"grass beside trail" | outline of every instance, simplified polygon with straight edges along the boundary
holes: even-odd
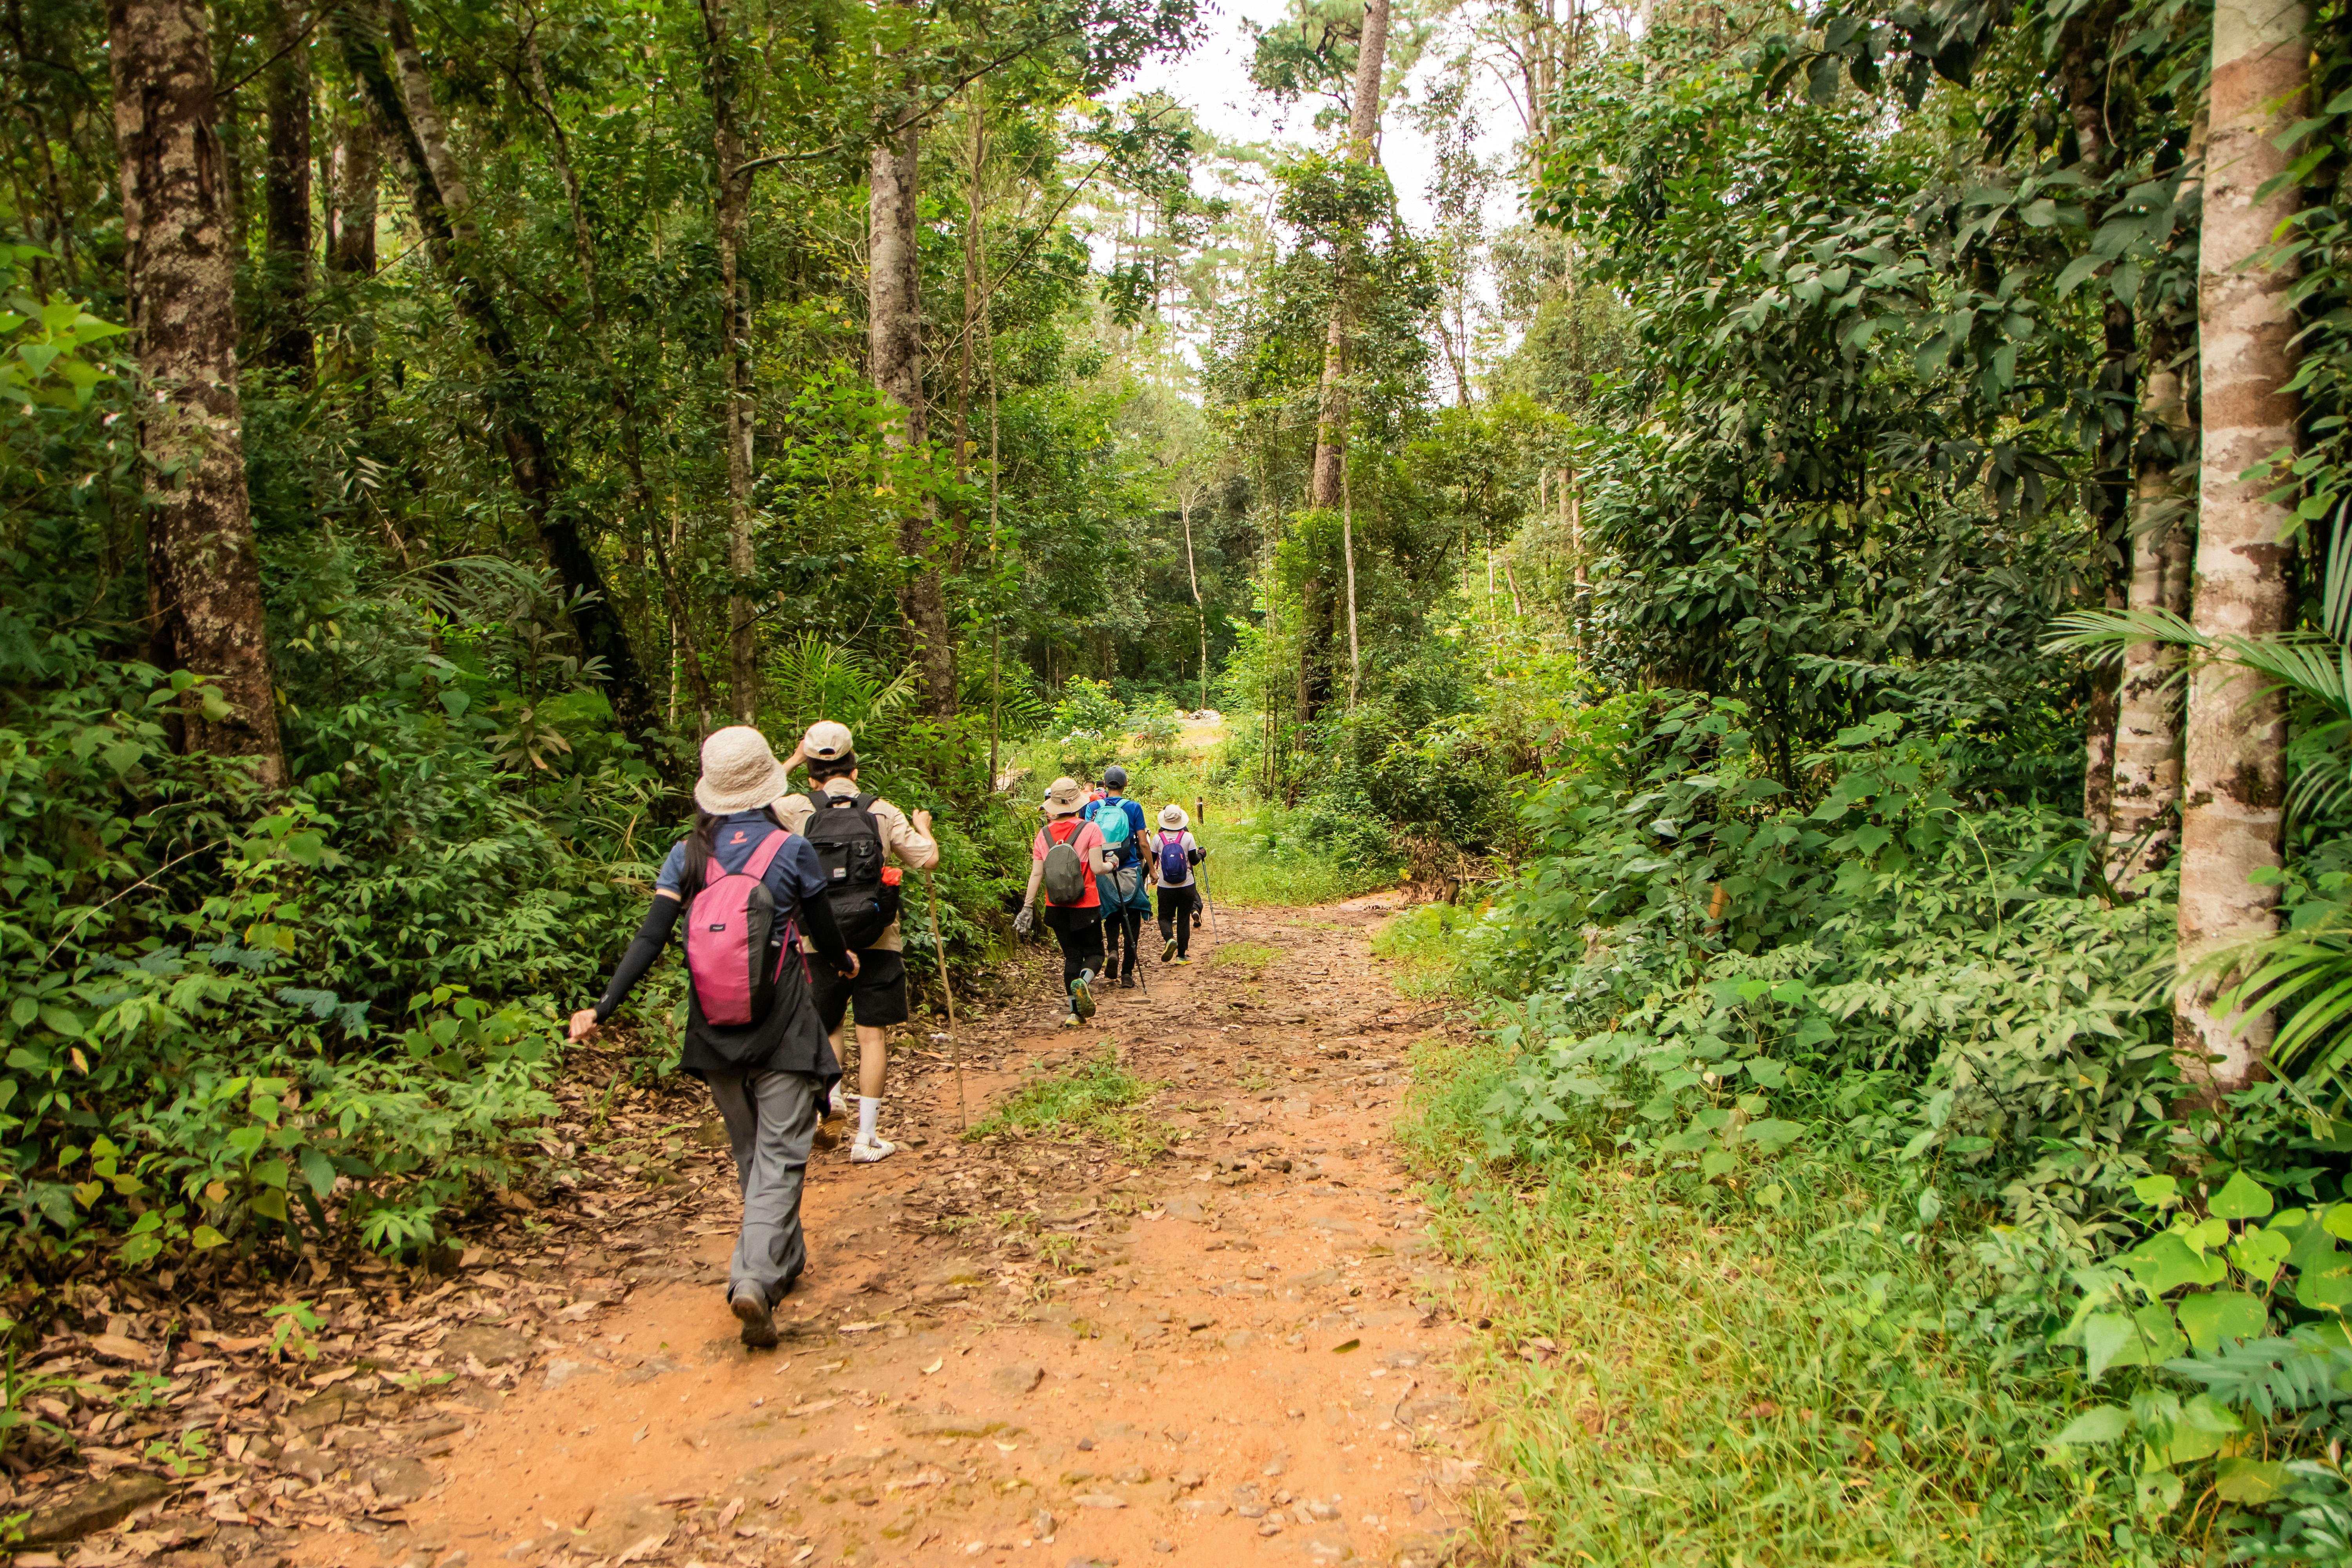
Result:
[[[1213,800],[1207,829],[1196,829],[1196,838],[1213,850],[1204,879],[1213,902],[1232,907],[1306,907],[1334,902],[1394,886],[1399,879],[1396,867],[1354,865],[1326,852],[1295,813],[1271,805],[1241,805],[1234,815]]]
[[[1167,1146],[1163,1133],[1128,1110],[1163,1086],[1135,1077],[1119,1063],[1115,1048],[1107,1046],[1065,1072],[1037,1079],[1023,1086],[994,1112],[971,1127],[963,1137],[974,1141],[999,1136],[1099,1137],[1113,1143],[1129,1156],[1153,1153]]]

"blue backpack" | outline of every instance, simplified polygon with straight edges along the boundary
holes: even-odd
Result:
[[[1116,799],[1105,799],[1091,818],[1102,837],[1105,847],[1112,852],[1122,866],[1130,859],[1132,825],[1122,802]]]
[[[1183,834],[1163,832],[1160,836],[1159,855],[1160,881],[1165,886],[1180,885],[1188,879],[1189,870],[1188,858],[1183,846]]]

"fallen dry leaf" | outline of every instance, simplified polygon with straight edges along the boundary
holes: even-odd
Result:
[[[153,1349],[128,1337],[111,1333],[103,1333],[93,1337],[91,1346],[98,1354],[114,1360],[142,1364],[152,1360],[156,1354]]]

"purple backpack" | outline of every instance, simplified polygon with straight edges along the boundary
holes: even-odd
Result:
[[[775,900],[763,878],[790,835],[777,827],[756,847],[741,871],[730,875],[714,855],[707,864],[704,886],[688,909],[685,947],[688,972],[704,1022],[716,1026],[742,1027],[767,1016],[789,942],[772,943],[776,920]]]

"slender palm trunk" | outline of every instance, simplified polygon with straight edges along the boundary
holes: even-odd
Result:
[[[110,0],[107,14],[122,203],[128,315],[146,395],[140,399],[140,441],[154,486],[145,523],[154,663],[202,675],[227,710],[215,718],[194,691],[178,713],[184,749],[252,761],[257,780],[268,789],[284,785],[286,773],[243,458],[234,293],[235,253],[224,209],[224,170],[214,126],[215,100],[207,6],[194,0]]]
[[[1208,636],[1204,604],[1198,580],[1190,520],[1192,508],[1192,496],[1189,488],[1180,489],[1180,510],[1187,558],[1188,576],[1195,601],[1200,630],[1200,709],[1204,710],[1209,707],[1208,649]]]
[[[2288,385],[2295,366],[2287,273],[2258,263],[2273,233],[2295,213],[2297,193],[2273,138],[2301,116],[2309,72],[2306,8],[2294,0],[2220,0],[2214,16],[2209,151],[2199,260],[2202,449],[2193,624],[2209,637],[2274,635],[2291,625],[2290,547],[2280,542],[2294,521],[2293,509],[2265,499],[2273,484],[2238,477],[2294,442],[2299,406]],[[2283,708],[2258,676],[2213,664],[2191,679],[2187,709],[2178,951],[2184,969],[2231,942],[2266,935],[2276,930],[2276,886],[2251,879],[2279,865],[2285,731]],[[2183,984],[2177,994],[2178,1037],[2186,1068],[2221,1090],[2242,1086],[2263,1072],[2273,1031],[2269,1016],[2243,1020],[2215,1014],[2211,984]]]
[[[2173,685],[2179,656],[2170,646],[2150,640],[2127,647],[2122,666],[2115,754],[2110,878],[2119,884],[2169,863],[2177,835],[2176,815],[2180,796],[2179,697]],[[2144,378],[2143,412],[2148,428],[2138,460],[2129,605],[2135,611],[2185,607],[2187,600],[2188,523],[2176,474],[2192,438],[2179,374],[2166,367],[2176,351],[2173,336],[2159,321],[2150,337],[2151,372]]]
[[[869,240],[869,355],[874,384],[901,412],[887,435],[893,447],[908,450],[921,446],[927,435],[920,362],[918,227],[919,130],[911,121],[878,140],[870,155]],[[944,577],[929,507],[908,505],[901,514],[899,547],[911,570],[901,594],[901,607],[925,696],[925,710],[937,718],[952,718],[956,708],[954,650],[946,616]]]

